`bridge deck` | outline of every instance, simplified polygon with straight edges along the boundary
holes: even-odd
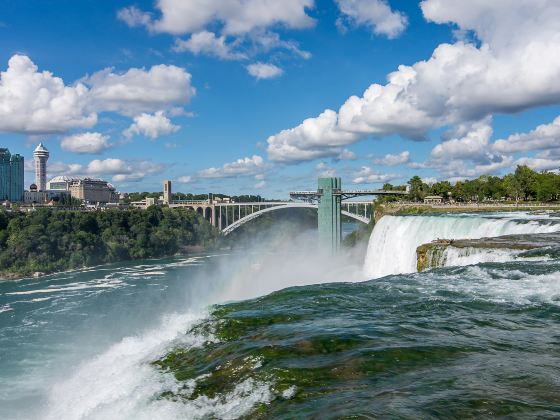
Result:
[[[404,191],[400,191],[388,190],[390,191],[382,190],[349,190],[347,191],[333,191],[333,195],[347,195],[356,196],[379,195],[397,195],[401,196],[408,195],[408,192]],[[307,196],[320,196],[322,192],[316,191],[296,191],[294,192],[290,192],[290,197]]]

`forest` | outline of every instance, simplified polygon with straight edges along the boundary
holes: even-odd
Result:
[[[560,174],[548,171],[537,172],[524,165],[519,165],[515,171],[502,177],[486,175],[470,180],[457,181],[453,184],[447,180],[430,184],[424,183],[420,177],[415,176],[407,182],[410,189],[410,200],[415,201],[421,201],[427,196],[434,195],[441,196],[445,199],[461,202],[506,201],[529,201],[552,202],[560,200]],[[404,186],[394,186],[390,184],[385,184],[383,189],[387,190],[404,189]]]
[[[140,259],[165,256],[185,252],[192,246],[210,247],[216,243],[220,235],[218,231],[196,213],[185,209],[172,209],[152,206],[146,210],[109,210],[89,212],[70,211],[42,208],[30,213],[0,211],[0,272],[3,277],[29,275],[37,272],[46,273],[126,260]]]

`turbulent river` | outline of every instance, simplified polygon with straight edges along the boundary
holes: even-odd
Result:
[[[560,216],[517,213],[495,215],[386,216],[373,231],[365,260],[357,262],[348,254],[329,259],[315,253],[314,238],[297,238],[288,246],[271,250],[264,244],[242,253],[215,254],[127,263],[49,276],[42,279],[0,282],[0,419],[129,419],[349,417],[448,418],[507,416],[514,418],[560,418],[560,244],[547,246],[530,258],[515,250],[490,250],[471,255],[450,250],[443,267],[416,274],[416,247],[436,239],[471,239],[521,234],[527,240],[560,231]]]

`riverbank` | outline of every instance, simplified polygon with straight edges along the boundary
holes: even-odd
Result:
[[[376,222],[385,215],[404,215],[427,214],[432,213],[436,214],[447,213],[461,213],[466,212],[470,213],[485,212],[504,212],[527,211],[545,211],[560,212],[560,204],[524,203],[513,203],[501,204],[491,203],[487,204],[483,203],[428,204],[418,203],[384,203],[376,206],[374,216]]]
[[[0,280],[10,280],[43,276],[49,274],[119,262],[179,255],[188,255],[212,249],[219,244],[220,232],[197,214],[184,209],[154,208],[143,211],[139,210],[110,210],[85,213],[74,211],[55,211],[48,209],[41,209],[29,214],[0,212]]]

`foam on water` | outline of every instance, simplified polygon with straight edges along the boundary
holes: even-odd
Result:
[[[107,351],[80,366],[73,376],[52,386],[45,418],[54,420],[63,419],[153,419],[157,418],[174,419],[211,417],[228,418],[236,418],[245,414],[257,403],[270,401],[271,394],[268,384],[250,380],[239,383],[231,393],[214,398],[200,397],[192,401],[186,401],[179,403],[158,397],[164,392],[169,391],[177,393],[181,387],[183,393],[185,384],[177,382],[172,374],[162,373],[149,363],[161,357],[174,346],[179,345],[186,348],[202,345],[207,338],[191,334],[184,334],[193,324],[203,318],[205,314],[184,314],[168,316],[161,327],[137,337],[128,337],[113,346]]]
[[[520,305],[535,305],[548,304],[560,306],[560,272],[556,271],[544,274],[531,274],[518,270],[505,270],[483,266],[472,265],[466,268],[444,273],[445,281],[441,281],[441,273],[422,273],[425,278],[423,289],[425,293],[436,296],[442,290],[461,293],[467,295],[470,299]]]
[[[458,248],[451,246],[445,249],[442,258],[442,266],[448,267],[473,265],[490,262],[499,263],[511,262],[519,260],[526,261],[547,261],[551,259],[547,256],[529,257],[525,257],[521,255],[525,252],[524,250],[504,249],[465,248]]]
[[[13,308],[8,304],[0,306],[0,313],[6,312],[13,311]]]
[[[377,278],[393,274],[411,273],[416,272],[416,250],[418,246],[431,242],[437,239],[478,239],[486,237],[494,237],[506,235],[521,234],[547,233],[560,231],[560,225],[556,220],[552,220],[545,217],[539,217],[540,220],[532,220],[530,215],[513,213],[499,216],[450,215],[440,216],[384,216],[376,225],[370,238],[366,259],[364,263],[364,274],[370,278]]]

